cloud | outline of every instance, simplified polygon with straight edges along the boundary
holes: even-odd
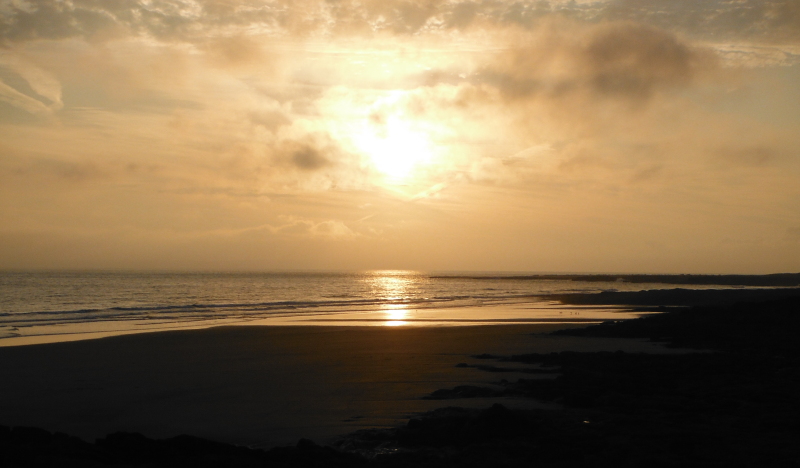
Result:
[[[335,172],[338,166],[346,162],[346,155],[336,142],[329,135],[322,133],[311,133],[292,137],[278,138],[273,147],[267,150],[272,161],[278,165],[287,166],[303,173],[313,173],[328,169]]]
[[[291,162],[297,167],[303,170],[315,170],[328,165],[331,162],[317,149],[307,145],[302,145],[296,149],[291,151]]]
[[[703,72],[716,66],[716,59],[712,53],[690,45],[669,32],[634,23],[606,23],[588,28],[571,22],[559,22],[550,23],[538,33],[517,35],[508,49],[478,74],[478,80],[497,89],[510,100],[540,95],[555,99],[581,94],[597,97],[621,98],[640,101],[645,100],[657,92],[689,86]]]
[[[713,56],[709,54],[703,55],[680,41],[672,34],[635,24],[613,24],[600,27],[590,32],[586,39],[587,43],[578,51],[581,71],[593,91],[599,94],[645,97],[651,95],[656,89],[678,87],[688,85],[697,74],[697,69],[706,66],[708,62],[713,62]]]
[[[40,101],[32,98],[20,92],[1,81],[0,82],[0,101],[4,101],[15,107],[22,109],[31,114],[44,115],[48,115],[51,113],[51,109]]]
[[[63,107],[61,83],[49,73],[30,62],[12,54],[6,52],[0,54],[0,99],[16,107],[37,115],[50,115]]]
[[[735,39],[743,39],[775,42],[780,41],[795,41],[800,39],[800,8],[795,0],[741,0],[733,2],[725,0],[675,0],[667,2],[656,0],[616,0],[607,3],[600,13],[600,18],[616,20],[623,19],[648,23],[656,26],[675,30],[698,37],[720,41]]]
[[[708,135],[699,135],[701,127],[697,125],[703,112],[694,101],[696,92],[726,92],[717,83],[725,83],[725,73],[713,52],[665,30],[630,22],[590,24],[565,19],[542,22],[538,31],[512,30],[496,34],[494,50],[478,54],[461,69],[432,70],[418,88],[403,93],[403,98],[369,117],[380,124],[388,112],[409,115],[426,128],[440,126],[449,130],[428,133],[447,148],[447,165],[434,167],[435,183],[447,180],[446,174],[459,173],[463,182],[525,185],[558,177],[561,184],[579,184],[593,178],[607,185],[656,180],[669,173],[669,163],[698,153],[690,145],[707,145]],[[718,138],[731,132],[721,124]]]
[[[583,2],[568,2],[557,0],[526,2],[507,0],[339,0],[335,2],[319,0],[278,0],[267,3],[253,0],[224,1],[216,0],[161,0],[157,2],[143,2],[132,0],[76,0],[69,2],[54,0],[38,0],[34,2],[22,1],[4,2],[1,9],[0,35],[8,40],[53,39],[79,36],[88,37],[112,28],[121,28],[166,39],[200,37],[210,31],[221,32],[234,27],[278,34],[362,34],[382,31],[397,34],[413,34],[425,30],[463,29],[476,24],[514,25],[533,28],[541,17],[556,15],[589,22],[629,20],[725,40],[734,37],[756,37],[772,40],[796,40],[800,35],[800,8],[795,0],[743,0],[735,2],[724,0],[675,0],[668,2],[657,0],[618,0]]]
[[[237,35],[218,37],[213,38],[205,45],[205,49],[210,59],[214,64],[225,67],[237,66],[263,60],[267,58],[264,50],[262,46],[252,38],[242,34]]]
[[[284,216],[285,224],[272,228],[273,232],[282,234],[324,239],[341,240],[353,239],[362,235],[350,229],[344,222],[337,220],[333,220],[317,221],[295,216]]]
[[[437,196],[437,194],[447,188],[448,184],[446,183],[438,183],[412,196],[408,201],[413,201],[421,199],[431,198]]]
[[[473,32],[491,35],[495,31],[518,29],[535,32],[553,18],[589,24],[626,21],[668,31],[736,53],[727,53],[726,58],[734,63],[754,63],[764,56],[764,47],[774,49],[769,61],[781,54],[791,63],[797,61],[800,38],[800,8],[796,0],[744,0],[733,2],[725,0],[677,0],[666,2],[659,0],[616,0],[581,2],[554,0],[527,2],[508,0],[302,0],[275,0],[267,3],[254,0],[161,0],[157,1],[113,0],[101,2],[93,0],[41,0],[33,1],[5,1],[0,8],[0,43],[8,46],[22,42],[76,38],[99,42],[128,37],[143,37],[167,43],[178,42],[189,43],[203,51],[219,66],[241,66],[267,59],[262,45],[265,38],[271,40],[299,39],[303,40],[401,37],[409,40],[426,35],[444,40]]]

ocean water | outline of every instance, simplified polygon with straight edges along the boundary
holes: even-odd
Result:
[[[462,274],[437,275],[410,271],[371,271],[355,273],[318,272],[264,273],[64,272],[0,272],[0,345],[24,344],[31,342],[56,341],[95,334],[113,334],[222,325],[256,324],[267,325],[446,325],[588,321],[630,317],[627,311],[619,308],[568,307],[543,299],[541,295],[567,293],[587,293],[611,290],[630,291],[676,287],[667,284],[518,279],[498,275]]]

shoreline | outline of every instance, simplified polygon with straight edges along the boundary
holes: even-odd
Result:
[[[0,338],[0,348],[95,339],[133,334],[156,333],[185,330],[198,330],[228,326],[317,327],[441,327],[556,324],[590,324],[604,321],[636,318],[642,314],[627,307],[608,305],[575,306],[540,300],[534,302],[518,302],[474,306],[414,308],[402,305],[386,308],[357,311],[314,312],[265,318],[235,318],[169,322],[140,320],[136,321],[92,322],[63,325],[21,327],[15,331],[21,335]]]
[[[167,332],[177,330],[196,330],[224,326],[310,326],[439,327],[517,325],[554,323],[590,325],[602,322],[635,319],[647,314],[664,312],[672,308],[714,304],[718,305],[746,301],[765,301],[800,295],[800,288],[771,288],[693,289],[674,288],[637,291],[607,291],[595,293],[579,293],[540,295],[504,303],[447,307],[419,307],[401,303],[379,308],[354,311],[324,311],[277,315],[270,317],[238,317],[203,320],[177,321],[152,320],[104,321],[24,327],[1,327],[16,336],[0,337],[0,348],[95,339],[134,334]]]

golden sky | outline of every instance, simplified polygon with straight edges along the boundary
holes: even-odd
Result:
[[[800,271],[800,1],[644,0],[571,1],[457,0],[0,0],[0,268],[220,269],[225,270],[364,269],[476,270],[580,272],[762,273]]]

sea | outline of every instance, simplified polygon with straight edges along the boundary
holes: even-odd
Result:
[[[473,272],[466,273],[383,270],[359,272],[230,272],[12,271],[0,272],[0,346],[74,340],[121,334],[229,325],[320,326],[443,326],[565,322],[591,323],[604,320],[630,318],[641,315],[625,307],[568,306],[551,299],[547,295],[609,291],[631,291],[676,288],[675,284],[628,282],[617,279],[584,281],[575,278],[539,277],[519,273]],[[680,285],[685,288],[726,288],[718,285]]]

